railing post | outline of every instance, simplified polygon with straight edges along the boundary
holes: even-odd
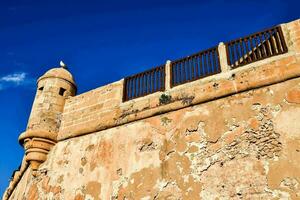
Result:
[[[291,50],[296,52],[296,54],[299,54],[299,47],[300,41],[298,37],[299,37],[298,33],[300,29],[300,21],[298,18],[298,20],[283,24],[280,25],[281,29],[283,33],[284,40],[288,50]]]
[[[171,61],[169,60],[168,59],[165,65],[165,90],[169,90],[171,87]]]
[[[226,47],[224,43],[222,42],[220,42],[218,46],[218,50],[220,62],[221,71],[224,72],[226,72],[230,70],[231,69],[229,65],[228,64],[227,58]]]

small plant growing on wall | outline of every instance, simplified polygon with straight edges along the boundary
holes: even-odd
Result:
[[[163,105],[161,104],[166,104],[170,103],[172,98],[171,96],[172,95],[162,94],[159,99],[160,104]]]

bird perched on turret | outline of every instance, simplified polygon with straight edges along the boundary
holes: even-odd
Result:
[[[60,61],[60,67],[65,68],[63,69],[67,69],[67,65],[62,61]]]

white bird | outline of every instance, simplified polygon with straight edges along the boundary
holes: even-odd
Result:
[[[63,68],[67,68],[67,65],[62,61],[60,61],[60,66]]]

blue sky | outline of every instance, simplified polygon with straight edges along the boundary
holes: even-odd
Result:
[[[9,1],[0,0],[0,121],[1,130],[0,151],[0,193],[2,194],[13,171],[19,166],[24,152],[17,140],[19,134],[25,130],[35,92],[35,80],[51,67],[58,66],[59,61],[63,60],[69,67],[75,78],[78,85],[79,93],[95,88],[120,79],[124,77],[164,63],[168,60],[179,58],[216,45],[220,42],[234,39],[282,23],[288,22],[299,18],[299,11],[300,1],[279,0],[225,1],[218,0],[206,1],[187,0],[115,1],[87,1],[65,0],[39,1],[35,0]]]

